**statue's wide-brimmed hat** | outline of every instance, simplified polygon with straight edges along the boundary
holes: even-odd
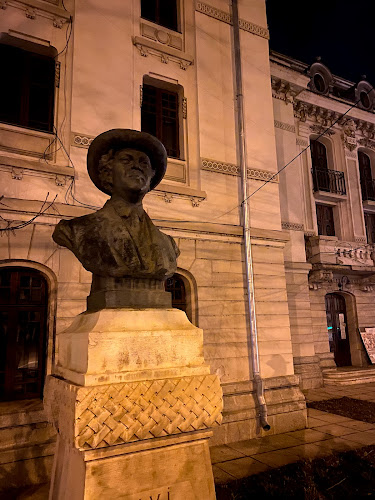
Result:
[[[88,150],[87,163],[88,174],[97,188],[109,195],[113,194],[103,184],[100,178],[98,165],[102,156],[108,153],[111,149],[117,151],[127,148],[144,152],[149,157],[152,167],[156,172],[150,183],[150,189],[154,189],[164,177],[167,165],[167,153],[162,143],[155,137],[150,134],[130,129],[112,129],[97,136],[92,142]]]

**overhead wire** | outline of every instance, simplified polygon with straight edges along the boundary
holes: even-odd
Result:
[[[220,218],[230,213],[236,209],[239,208],[248,200],[273,180],[284,170],[292,163],[298,158],[306,151],[311,148],[311,143],[310,143],[286,164],[276,172],[260,186],[238,205],[214,218],[216,219]],[[354,104],[347,109],[347,111],[334,120],[329,127],[328,127],[322,132],[321,132],[315,140],[318,140],[322,137],[337,123],[343,118],[354,108],[358,105],[362,98],[359,98]],[[375,89],[371,86],[371,88],[367,91],[363,91],[367,95]]]

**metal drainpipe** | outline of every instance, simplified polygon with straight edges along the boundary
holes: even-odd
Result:
[[[267,407],[264,395],[264,390],[263,381],[260,375],[260,371],[257,328],[256,320],[253,275],[253,263],[252,258],[249,209],[247,178],[246,147],[246,141],[244,133],[244,123],[243,100],[242,77],[239,21],[237,0],[232,0],[233,37],[234,43],[234,55],[237,109],[238,146],[241,176],[242,192],[242,220],[245,256],[246,272],[246,277],[248,296],[248,303],[250,320],[249,331],[249,352],[252,364],[253,380],[255,387],[257,400],[259,407],[259,412],[260,424],[264,430],[269,430],[270,426],[267,421]]]

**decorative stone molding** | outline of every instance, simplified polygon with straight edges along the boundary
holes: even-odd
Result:
[[[276,99],[283,100],[286,105],[293,103],[295,98],[303,89],[303,88],[293,84],[289,82],[273,76],[271,78],[272,93],[272,97]]]
[[[73,132],[71,135],[71,145],[74,146],[88,149],[92,142],[95,136],[91,136],[80,134]]]
[[[304,226],[305,225],[296,223],[285,221],[281,223],[281,225],[282,229],[289,230],[300,231],[304,231]]]
[[[361,146],[366,147],[375,151],[375,141],[365,137],[358,140],[358,142]]]
[[[11,175],[12,179],[17,180],[22,180],[23,178],[23,169],[14,167],[11,170]]]
[[[26,18],[34,20],[36,17],[36,13],[35,9],[28,7],[27,7],[25,11]]]
[[[202,158],[202,169],[205,170],[229,175],[240,176],[239,166],[232,164],[205,158]]]
[[[315,133],[320,134],[318,135],[322,134],[330,136],[334,135],[335,133],[333,130],[328,128],[329,126],[327,127],[323,125],[322,125],[312,124],[314,125],[310,125],[310,130]]]
[[[192,57],[188,56],[188,55],[165,45],[159,44],[145,38],[134,36],[133,39],[133,44],[139,51],[141,56],[146,57],[150,55],[155,57],[160,58],[161,62],[168,64],[169,62],[173,62],[179,65],[182,70],[186,70],[189,66],[193,65],[194,61]]]
[[[345,155],[347,158],[356,159],[357,159],[357,153],[353,151],[351,151],[347,149],[345,149]]]
[[[59,186],[65,186],[66,184],[66,176],[62,175],[56,175],[55,180],[56,185]]]
[[[45,170],[45,165],[38,163],[32,166],[27,166],[27,163],[25,167],[18,167],[10,165],[0,164],[0,171],[3,172],[10,173],[12,179],[21,181],[26,177],[24,176],[31,177],[30,176],[54,180],[57,186],[62,186],[66,185],[68,179],[72,180],[73,176],[72,173],[63,173],[54,171],[57,167],[53,165],[48,164],[49,170]]]
[[[367,244],[367,238],[365,237],[355,237],[355,242],[366,244]]]
[[[310,273],[309,280],[309,288],[313,290],[317,290],[321,288],[323,283],[327,284],[330,284],[334,282],[333,276],[333,272],[329,270],[315,270]]]
[[[183,50],[183,42],[182,35],[178,33],[172,32],[167,29],[160,26],[156,27],[153,25],[146,22],[141,22],[141,35],[161,44],[169,46],[179,50]]]
[[[205,200],[205,197],[198,196],[194,196],[186,194],[174,193],[162,191],[162,187],[161,190],[156,190],[152,191],[152,194],[154,194],[161,198],[167,203],[172,203],[173,199],[175,198],[179,198],[188,199],[191,203],[193,208],[194,207],[199,207],[201,202]]]
[[[342,138],[344,146],[344,147],[350,151],[354,151],[355,150],[357,146],[357,142],[355,137],[356,129],[356,124],[353,119],[349,119],[344,122],[342,127],[343,129]]]
[[[61,29],[64,24],[70,20],[70,14],[65,10],[56,5],[53,5],[53,2],[38,0],[0,0],[0,9],[4,9],[12,7],[25,12],[25,16],[29,19],[34,20],[39,17],[50,19],[54,27]]]
[[[294,110],[294,116],[301,121],[304,122],[309,118],[315,121],[315,124],[311,125],[310,128],[311,130],[317,133],[323,133],[327,128],[331,127],[334,122],[340,118],[340,114],[325,108],[315,105],[310,104],[296,99],[293,106]],[[336,132],[329,130],[325,133],[328,135],[332,135]]]
[[[244,30],[253,34],[259,36],[268,40],[269,38],[269,30],[266,28],[260,26],[251,22],[247,21],[243,19],[239,19],[239,25],[240,29]]]
[[[188,98],[184,97],[182,99],[182,115],[183,119],[187,119],[187,99]]]
[[[131,382],[105,385],[84,387],[70,385],[67,389],[63,382],[55,381],[55,387],[47,387],[48,398],[54,403],[49,406],[56,428],[64,428],[77,449],[94,449],[159,437],[206,429],[220,425],[222,418],[222,392],[217,375],[200,376]],[[70,390],[69,398],[76,404],[61,408],[62,393]],[[74,427],[67,424],[73,411]]]
[[[202,158],[202,170],[220,173],[228,175],[240,176],[240,169],[238,165],[222,162],[215,160],[204,158]],[[248,168],[247,171],[247,178],[252,179],[264,181],[268,181],[278,183],[278,177],[276,172],[272,172],[260,169]]]
[[[303,138],[297,137],[296,140],[296,145],[304,147],[308,147],[309,144],[307,140]]]
[[[373,266],[374,264],[372,257],[374,253],[374,249],[373,245],[364,244],[354,248],[349,246],[344,243],[343,244],[335,246],[336,263],[342,265],[356,265]]]
[[[231,14],[221,10],[202,2],[197,1],[196,6],[196,10],[201,13],[218,20],[231,25],[233,23]],[[269,40],[269,31],[268,29],[243,19],[239,19],[239,27],[243,30],[266,39]]]
[[[307,238],[311,237],[316,236],[316,233],[313,231],[305,231],[304,236],[305,234],[306,239]]]
[[[296,133],[296,129],[294,125],[289,124],[276,120],[274,120],[274,124],[275,128],[278,128],[292,133]]]
[[[272,172],[264,170],[258,169],[248,168],[247,173],[247,178],[250,179],[265,181],[277,183],[279,182],[277,172]]]

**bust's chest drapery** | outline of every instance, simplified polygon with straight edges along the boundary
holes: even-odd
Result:
[[[146,277],[162,279],[173,274],[176,269],[176,259],[178,251],[173,239],[156,228],[145,212],[137,212],[131,213],[127,216],[120,216],[112,205],[106,206],[94,214],[69,221],[61,221],[55,229],[54,238],[57,243],[70,249],[76,256],[87,270],[97,275],[120,277],[128,276],[135,277]]]

